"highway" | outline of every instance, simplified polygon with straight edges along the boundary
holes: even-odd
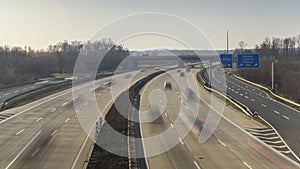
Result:
[[[197,83],[201,102],[195,102],[193,97],[184,97],[183,86],[187,86],[186,77],[180,77],[179,86],[168,74],[162,74],[148,82],[141,92],[140,112],[146,111],[150,107],[149,96],[157,88],[160,92],[153,95],[155,104],[161,107],[161,114],[157,117],[157,112],[151,111],[146,114],[141,115],[141,120],[156,118],[156,120],[143,123],[140,125],[143,138],[148,138],[170,129],[173,137],[161,137],[152,143],[144,139],[144,152],[148,155],[147,162],[149,168],[189,168],[193,169],[216,168],[299,168],[299,165],[247,132],[245,129],[253,130],[258,129],[267,131],[268,127],[258,122],[229,106],[224,108],[224,116],[212,136],[205,143],[199,143],[199,137],[202,132],[211,129],[203,124],[211,107],[217,114],[222,101],[217,99],[216,105],[209,106],[213,96]],[[82,126],[78,119],[78,115],[93,111],[92,104],[96,104],[105,114],[112,102],[111,86],[114,86],[116,95],[127,89],[126,79],[133,78],[130,85],[158,70],[146,70],[134,76],[135,72],[120,74],[114,82],[110,77],[97,80],[95,85],[91,83],[87,83],[77,86],[73,89],[79,91],[76,96],[72,97],[72,90],[70,89],[49,96],[23,106],[7,110],[0,113],[5,118],[0,123],[0,128],[5,129],[0,131],[0,168],[23,169],[40,168],[44,169],[61,168],[67,168],[74,169],[85,168],[94,143],[92,137],[87,136],[86,131],[94,132],[93,125],[86,128]],[[194,115],[196,120],[191,129],[186,135],[181,133],[190,127],[191,119]],[[199,114],[195,114],[189,104],[199,104]],[[185,114],[179,115],[181,101],[185,103]],[[164,84],[168,80],[172,85],[172,90],[164,90]],[[177,144],[172,148],[168,149],[168,143],[176,140]],[[179,76],[178,71],[169,71],[172,76]],[[160,154],[154,154],[157,149],[166,150]],[[195,76],[195,74],[185,72],[186,76]],[[94,89],[96,100],[92,97]],[[73,102],[77,103],[74,109]],[[181,72],[186,71],[181,68]]]
[[[74,96],[74,101],[72,97],[72,90],[69,89],[33,102],[23,106],[1,112],[1,114],[14,114],[0,122],[0,150],[0,168],[26,168],[24,169],[41,168],[49,169],[58,168],[82,168],[88,160],[88,155],[91,149],[92,141],[84,131],[79,122],[75,112],[86,111],[88,112],[90,107],[89,104],[93,104],[95,100],[92,100],[92,97],[87,97],[83,95]],[[101,87],[96,91],[96,101],[100,109],[105,110],[111,101],[110,84],[112,78],[104,78],[96,81],[96,85]],[[75,90],[90,91],[85,94],[88,96],[93,93],[93,83],[87,83],[76,87]],[[133,83],[155,71],[149,70],[140,73],[133,78]],[[76,111],[71,101],[80,102],[81,108],[76,107]],[[131,75],[132,72],[116,75],[121,77]]]
[[[41,85],[33,83],[32,84],[28,84],[19,86],[12,87],[4,89],[1,89],[0,92],[0,104],[1,106],[3,102],[7,99],[17,95],[23,92],[24,92],[40,87]],[[1,116],[0,119],[1,121]]]
[[[155,118],[155,120],[141,124],[141,128],[143,139],[145,155],[148,155],[147,162],[149,168],[189,168],[193,169],[229,168],[299,168],[299,165],[293,161],[250,134],[243,129],[267,129],[267,127],[227,105],[224,110],[224,115],[212,136],[205,143],[199,143],[199,136],[203,130],[211,130],[203,124],[208,115],[209,107],[216,111],[222,100],[217,99],[216,105],[209,106],[212,96],[204,88],[199,85],[199,91],[201,98],[198,116],[193,110],[187,111],[183,114],[179,115],[181,100],[187,104],[194,101],[189,99],[184,101],[183,92],[180,87],[185,83],[177,85],[174,79],[166,73],[154,79],[147,84],[141,92],[141,112],[149,110],[147,115],[148,119]],[[181,131],[189,127],[189,121],[193,116],[196,116],[196,120],[190,132],[184,137]],[[168,137],[161,135],[155,140],[149,140],[146,138],[154,137],[167,130],[171,131],[172,135]],[[158,107],[163,106],[160,112],[160,116],[157,116],[157,110],[150,107],[158,102]],[[172,84],[172,90],[164,90],[164,84],[167,81]],[[169,150],[168,147],[175,140],[179,143]],[[178,71],[171,71],[172,76],[179,76]],[[160,154],[154,154],[159,150],[166,150]],[[158,95],[153,95],[153,91],[160,91]],[[195,74],[191,73],[186,76],[195,76]],[[185,110],[190,108],[184,106]]]
[[[25,84],[17,86],[9,87],[0,89],[0,107],[4,102],[4,101],[15,96],[23,93],[26,92],[39,88],[47,84],[52,84],[59,83],[64,81],[66,80],[47,80],[45,79],[39,82],[26,84]],[[0,121],[6,118],[7,117],[2,117],[0,114]]]
[[[222,85],[227,88],[227,93],[231,96],[250,108],[253,112],[254,110],[258,111],[260,116],[269,122],[279,133],[288,145],[299,158],[300,155],[300,136],[299,132],[300,126],[300,112],[275,100],[270,97],[263,91],[249,84],[247,84],[230,75],[226,75],[226,83],[220,83],[223,79],[218,77],[218,73],[214,67],[213,72],[212,80],[214,80],[216,85],[214,88],[218,89]],[[291,151],[290,151],[285,147],[278,148],[278,138],[274,137],[271,140],[272,135],[270,135],[269,139],[261,139],[266,140],[279,151],[285,154],[299,162],[299,159],[295,159]]]

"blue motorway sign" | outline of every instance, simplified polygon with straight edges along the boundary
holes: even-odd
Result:
[[[238,62],[237,67],[240,68],[258,68],[259,66],[259,54],[238,54]]]
[[[232,68],[232,54],[221,54],[220,57],[221,63],[223,68]]]

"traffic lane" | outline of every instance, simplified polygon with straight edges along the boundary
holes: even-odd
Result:
[[[0,144],[3,151],[2,150],[0,155],[1,159],[5,160],[5,156],[10,153],[21,152],[23,145],[22,142],[22,137],[26,138],[26,132],[31,130],[30,129],[36,126],[40,126],[38,127],[43,128],[43,132],[48,131],[53,132],[54,128],[46,125],[52,121],[57,122],[58,115],[63,115],[67,114],[62,112],[56,111],[61,107],[68,107],[63,103],[71,103],[70,98],[71,100],[71,93],[69,92],[55,99],[51,99],[52,97],[43,104],[37,106],[30,109],[30,111],[26,111],[26,108],[24,113],[18,115],[0,124],[0,128],[11,129],[9,130],[1,130],[0,136],[1,136]],[[21,147],[21,150],[14,151],[15,146],[17,148]],[[15,139],[16,136],[21,137],[21,138]],[[72,109],[73,107],[68,106]],[[46,126],[48,127],[42,127]]]
[[[231,77],[229,77],[227,83],[228,81],[227,85],[222,85],[227,87],[227,93],[235,98],[245,105],[249,105],[249,107],[252,111],[257,110],[259,110],[259,112],[272,112],[278,115],[282,118],[286,120],[290,120],[291,113],[293,117],[293,119],[300,119],[300,113],[280,104],[267,96],[267,94],[262,91],[258,89],[256,89],[242,82],[240,82],[236,79]],[[214,87],[218,89],[221,84],[216,81],[215,82],[218,87]],[[292,110],[292,113],[287,112]],[[272,107],[269,110],[268,107]],[[214,81],[214,77],[212,80]]]
[[[5,123],[5,127],[10,127],[9,125],[13,124],[17,125],[17,128],[23,128],[17,130],[16,134],[10,134],[6,132],[6,139],[1,139],[1,152],[1,156],[2,164],[8,166],[12,162],[18,165],[22,165],[22,161],[27,161],[17,156],[21,155],[28,157],[28,154],[24,154],[23,149],[25,148],[27,149],[22,140],[26,140],[28,136],[31,136],[35,131],[37,127],[41,132],[37,138],[38,142],[31,142],[33,143],[28,142],[29,146],[38,147],[45,142],[51,138],[55,134],[53,134],[62,123],[62,119],[65,120],[69,115],[64,109],[62,113],[60,110],[54,112],[50,112],[46,109],[42,114],[38,108],[37,110],[29,111],[37,114],[42,118],[41,120],[28,118],[28,121],[20,115],[10,121],[11,123]],[[14,154],[12,159],[8,159],[4,158],[9,154]],[[20,123],[17,122],[21,119],[24,119],[24,121]],[[13,125],[11,128],[15,129]],[[27,114],[21,114],[24,116]],[[1,132],[1,137],[3,134]],[[17,149],[15,152],[15,147]]]
[[[73,99],[76,101],[78,98],[83,97],[88,101],[93,98],[87,98],[83,95],[79,96],[75,96],[75,98],[73,98],[71,94],[71,90],[69,88],[69,90],[61,92],[57,94],[52,95],[40,100],[33,103],[27,105],[22,108],[17,108],[6,111],[16,115],[7,120],[0,123],[0,128],[11,129],[17,128],[11,132],[16,132],[21,129],[25,127],[29,126],[34,123],[34,120],[38,120],[41,116],[45,115],[49,112],[51,113],[55,112],[58,107],[63,107],[72,103]],[[152,72],[148,72],[141,75],[139,75],[132,81],[137,81],[142,77]],[[2,136],[6,134],[13,135],[13,133],[1,133],[0,136]],[[83,86],[88,89],[92,87],[92,85]],[[90,96],[90,93],[84,93]],[[0,132],[6,131],[8,130],[1,130]],[[98,82],[101,83],[101,81]],[[89,91],[92,92],[94,91]]]
[[[269,104],[269,106],[274,108],[274,110],[280,113],[280,112],[284,113],[282,114],[288,116],[292,116],[295,118],[300,119],[300,112],[280,103],[273,99],[268,97],[265,92],[261,91],[261,90],[247,84],[238,80],[238,79],[231,77],[230,77],[232,80],[241,85],[249,86],[250,91],[253,91],[250,93],[253,93],[256,98],[261,100],[261,102],[265,102],[268,107]]]
[[[24,110],[25,112],[16,116],[15,116],[7,121],[6,121],[2,123],[1,121],[1,125],[5,124],[6,125],[13,125],[14,123],[14,121],[18,121],[15,124],[24,125],[24,124],[27,125],[27,123],[31,124],[31,122],[26,122],[26,120],[24,120],[24,123],[21,123],[19,124],[20,121],[17,120],[23,119],[26,119],[25,115],[27,118],[27,120],[36,120],[36,122],[40,122],[42,121],[41,118],[48,119],[45,117],[38,116],[35,118],[30,118],[30,116],[27,116],[28,115],[28,112],[32,114],[31,112],[34,112],[34,115],[39,114],[34,111],[31,110],[34,110],[36,108],[40,108],[40,106],[50,107],[49,104],[52,106],[54,105],[49,102],[52,101],[53,101],[53,99],[51,99],[45,102],[40,103],[38,106],[34,106],[33,108],[29,108]],[[70,103],[70,101],[64,102],[66,101],[58,101],[59,104],[63,104],[60,106],[67,106],[64,104],[66,103]],[[58,109],[54,108],[49,112],[54,113],[52,112],[57,112],[56,110]],[[69,97],[64,95],[66,94],[61,94],[63,95],[56,96],[59,98],[63,96],[67,97],[67,98]],[[18,147],[19,144],[14,144],[13,143],[14,147]],[[69,94],[70,94],[70,90],[69,92],[65,92]],[[57,99],[58,98],[54,98],[54,100]],[[13,140],[15,139],[11,139],[9,140]],[[8,143],[6,142],[4,141],[4,143]],[[4,152],[8,152],[10,151],[6,151]],[[27,110],[31,109],[30,110],[30,111]],[[39,112],[39,110],[36,111]],[[53,119],[52,119],[52,120],[56,121]],[[20,126],[17,127],[20,128]],[[26,132],[28,130],[27,128]],[[22,143],[21,146],[23,146]],[[16,157],[18,156],[17,154]],[[45,110],[44,108],[43,110]],[[21,127],[23,127],[22,125]],[[5,146],[4,144],[3,146]]]
[[[272,154],[277,154],[278,158],[278,159],[283,158],[283,160],[288,160],[287,161],[287,163],[291,163],[290,159],[286,159],[286,157],[281,154],[280,153],[278,157],[278,152],[273,150],[274,149],[269,150],[272,151]],[[267,146],[264,143],[258,142],[258,145],[262,145]],[[232,129],[230,129],[228,130],[230,131],[234,129],[239,128],[238,126],[234,125],[236,127]],[[228,116],[228,113],[225,112],[224,114],[227,116],[232,118],[232,116]],[[293,160],[291,166],[295,166]],[[275,162],[278,168],[278,164],[276,160]],[[201,97],[203,97],[206,95],[201,94]],[[205,98],[203,98],[203,101],[208,100]],[[254,127],[255,127],[255,124],[249,126]],[[201,119],[205,120],[205,116]],[[243,131],[243,129],[239,129],[239,131]],[[258,139],[254,138],[254,142],[255,141]],[[218,129],[224,127],[220,127],[219,125]],[[258,129],[261,126],[257,126]],[[226,131],[225,131],[221,133],[226,133]],[[249,138],[249,134],[248,136],[245,138]],[[251,148],[253,145],[254,144],[251,144]],[[210,103],[210,101],[206,101],[209,103]],[[235,123],[229,122],[232,124],[233,124]],[[247,134],[245,131],[243,132]],[[256,147],[254,146],[256,149],[257,147],[256,145]],[[269,165],[267,165],[266,168],[268,168],[267,166]],[[243,143],[246,144],[246,143],[247,142]],[[261,151],[261,149],[258,150]],[[263,151],[262,151],[262,152],[266,153]],[[259,160],[260,159],[256,160],[259,161]],[[296,166],[300,167],[297,165],[296,165]],[[206,112],[208,111],[207,109]],[[232,114],[231,112],[230,115]],[[228,121],[227,118],[226,120]],[[251,135],[250,137],[252,137]],[[243,136],[242,138],[244,138]],[[239,140],[238,138],[237,140]],[[234,146],[236,146],[235,144]],[[264,153],[263,155],[265,155]],[[259,155],[258,157],[260,157]],[[273,160],[272,162],[274,162]],[[270,165],[272,165],[271,163]],[[201,113],[200,114],[201,116]],[[267,147],[268,149],[268,146]],[[246,147],[245,148],[246,150]],[[280,167],[280,164],[279,165]]]
[[[253,146],[253,144],[251,144],[251,146]],[[228,131],[231,131],[232,129]],[[275,151],[272,149],[273,151]],[[274,154],[274,152],[272,154]],[[243,137],[243,138],[245,138]],[[264,162],[262,161],[262,162]],[[219,125],[220,126],[220,125]],[[223,127],[222,128],[223,128]],[[224,131],[225,132],[225,131]],[[247,137],[246,137],[247,138]],[[252,142],[253,142],[253,141]],[[249,145],[250,146],[250,145]],[[247,153],[247,152],[246,153]],[[277,153],[278,153],[278,152]],[[276,153],[275,153],[276,154]],[[282,156],[282,155],[281,155]],[[280,157],[281,158],[281,157]],[[252,165],[251,165],[252,166]],[[278,167],[278,166],[277,166]],[[268,167],[267,168],[268,168]]]
[[[259,112],[264,113],[262,112],[267,112],[271,114],[277,115],[285,120],[292,121],[294,121],[290,123],[295,123],[295,121],[298,126],[297,120],[298,122],[300,119],[300,113],[290,108],[279,103],[268,97],[268,95],[264,92],[247,84],[229,76],[227,93],[228,92],[231,96],[233,96],[246,105],[251,105],[249,106],[253,112],[255,110],[260,110]],[[278,119],[281,120],[283,119]]]
[[[172,138],[168,137],[158,137],[159,140],[155,140],[152,144],[157,144],[157,146],[152,146],[145,143],[145,153],[147,156],[147,152],[151,154],[154,150],[152,149],[160,150],[164,150],[164,153],[159,154],[159,155],[147,158],[149,165],[150,163],[150,168],[193,168],[197,169],[194,163],[193,156],[188,152],[186,147],[182,144],[179,143],[182,142],[178,134],[178,140],[179,144],[172,148],[171,150],[167,151],[169,142],[173,142]],[[145,137],[150,137],[158,134],[162,132],[171,127],[170,123],[169,123],[167,114],[164,113],[152,122],[145,123],[141,124],[142,130],[142,135]],[[150,107],[149,103],[142,104],[148,99],[148,96],[152,90],[152,89],[149,90],[150,87],[147,87],[142,94],[141,107],[143,107],[142,111]],[[161,76],[161,78],[159,86],[163,87],[163,84],[166,79],[166,76]],[[172,100],[178,105],[179,100],[178,98]],[[168,101],[167,109],[174,111],[177,111],[169,107],[168,108],[169,103]],[[171,87],[174,89],[177,87],[173,86]],[[175,129],[173,134],[176,135]],[[148,115],[151,116],[151,114]]]
[[[79,159],[78,153],[83,153],[79,151],[83,145],[85,149],[85,139],[92,139],[87,137],[87,132],[89,131],[84,131],[80,123],[72,106],[70,104],[56,109],[56,111],[62,114],[50,120],[51,121],[42,127],[48,129],[52,128],[52,130],[46,134],[44,139],[39,139],[39,142],[35,144],[33,149],[25,156],[24,152],[25,160],[20,158],[21,162],[16,164],[16,168],[22,166],[22,168],[44,168],[48,169],[55,168],[70,168],[76,165],[78,161],[82,161],[86,159]],[[99,108],[103,109],[109,100],[111,100],[110,93],[108,91],[109,87],[107,87],[102,90],[96,92],[97,101],[99,104]],[[82,100],[89,104],[85,104],[87,109],[82,109],[78,111],[85,111],[89,112],[94,110],[90,107],[92,100]],[[88,154],[80,156],[84,158]],[[55,120],[55,123],[51,122]],[[23,160],[24,164],[21,164]]]
[[[12,87],[13,88],[4,89],[0,90],[0,103],[2,103],[7,99],[17,95],[24,92],[35,89],[41,86],[42,85],[40,85],[33,83],[32,84],[28,84],[20,86]]]
[[[148,158],[151,167],[152,163],[153,168],[157,168],[162,167],[159,165],[166,166],[170,166],[174,165],[178,168],[187,168],[186,165],[189,164],[193,167],[201,167],[205,166],[205,168],[223,168],[220,166],[227,166],[230,168],[238,167],[239,168],[244,168],[245,166],[232,154],[228,151],[223,149],[223,147],[216,140],[208,141],[208,142],[213,144],[205,144],[204,148],[199,149],[199,145],[198,138],[190,133],[182,140],[178,144],[175,148],[179,145],[189,149],[187,153],[190,157],[186,156],[191,160],[187,163],[186,161],[184,164],[176,164],[176,160],[181,160],[180,155],[184,152],[177,153],[173,151],[174,148],[167,152],[156,157],[164,159],[164,155],[168,155],[168,153],[171,153],[167,159],[169,159],[168,164],[163,163],[159,162],[155,162],[155,157]],[[144,126],[146,128],[143,130],[150,130],[150,135],[154,135],[158,134],[167,128],[173,128],[173,127],[177,130],[181,130],[186,127],[185,123],[183,119],[179,119],[176,125],[174,121],[177,117],[180,103],[176,102],[179,93],[176,93],[177,88],[174,82],[172,91],[165,91],[168,100],[168,104],[166,110],[166,115],[164,114],[160,117],[164,120],[156,120],[154,124],[148,124]],[[160,83],[155,86],[162,86],[164,80],[172,81],[163,77],[155,82]],[[222,155],[218,156],[213,149],[218,149],[222,150]],[[205,147],[207,151],[201,155],[201,153]],[[174,157],[174,152],[177,156],[179,154],[178,158]],[[224,161],[231,159],[230,163]],[[199,130],[199,128],[195,128],[195,132]],[[205,154],[205,160],[201,157]],[[147,89],[150,91],[156,89],[155,88],[151,89]],[[173,102],[175,103],[171,104],[170,105],[170,101]],[[206,164],[204,166],[203,162],[204,160]],[[164,126],[157,124],[164,124]],[[177,129],[178,124],[180,126]],[[160,125],[160,131],[158,128]],[[169,140],[166,138],[167,141],[171,141]],[[146,98],[148,96],[143,96]],[[215,144],[218,143],[218,145]],[[226,156],[226,158],[223,157]]]
[[[242,98],[237,95],[235,95],[236,98],[240,98],[240,101],[251,109],[253,110],[257,110],[261,116],[271,124],[280,134],[291,148],[296,154],[298,156],[300,156],[300,134],[299,136],[298,131],[300,128],[300,124],[298,123],[300,119],[300,114],[297,112],[269,99],[265,99],[256,94],[254,94],[252,98],[256,99],[254,100],[256,101],[251,101]]]
[[[194,126],[191,130],[182,140],[182,142],[188,149],[193,158],[201,168],[244,168],[245,166],[240,159],[236,157],[236,155],[232,153],[222,145],[219,138],[215,137],[214,135],[211,137],[203,144],[199,143],[200,131],[203,128],[204,122],[207,117],[207,112],[209,111],[203,103],[199,107],[199,112]],[[175,103],[177,104],[172,104],[167,107],[166,111],[168,115],[170,123],[173,123],[174,128],[180,131],[185,130],[182,128],[189,128],[186,124],[188,119],[193,118],[194,113],[193,110],[190,110],[191,114],[186,114],[183,116],[179,116],[174,110],[180,108],[180,103]],[[166,92],[167,98],[169,101],[175,98],[180,95],[175,93],[175,92]],[[177,124],[174,122],[177,121]]]
[[[179,143],[171,149],[169,151],[169,143],[174,141],[173,137],[160,137],[160,140],[156,139],[155,142],[156,143],[160,145],[154,146],[145,146],[146,154],[154,149],[158,149],[163,152],[160,154],[156,156],[148,158],[149,164],[150,164],[150,168],[163,168],[161,167],[168,168],[181,168],[197,168],[194,163],[195,160],[186,147],[183,142],[178,135],[176,141]],[[145,133],[149,132],[150,135],[152,135],[160,130],[165,130],[171,127],[169,122],[163,122],[159,124],[158,123],[157,121],[161,120],[162,117],[160,117],[156,120],[155,124],[148,124],[147,128],[151,129],[145,132],[144,131],[144,136],[147,135]],[[161,161],[165,159],[167,159],[167,161]],[[147,130],[146,128],[143,130]],[[176,133],[173,134],[176,135]]]
[[[86,136],[86,134],[82,129],[79,122],[76,117],[77,116],[73,116],[67,120],[68,118],[61,120],[65,121],[61,128],[54,134],[52,132],[50,139],[48,137],[47,141],[40,145],[39,147],[35,146],[32,150],[30,154],[29,158],[22,167],[23,169],[40,168],[50,169],[53,168],[71,168],[74,161],[78,153],[78,152],[82,145]]]
[[[79,133],[77,132],[62,134],[62,141],[57,141],[59,149],[54,149],[48,148],[50,143],[54,142],[55,138],[60,132],[60,126],[61,126],[71,120],[69,116],[73,115],[73,117],[77,119],[74,111],[72,106],[65,105],[62,107],[58,107],[52,112],[47,111],[47,117],[41,115],[42,119],[38,123],[45,122],[41,126],[41,130],[42,132],[41,137],[38,138],[38,142],[35,142],[35,145],[31,144],[32,146],[27,148],[25,152],[30,151],[26,155],[24,151],[21,155],[25,158],[18,157],[18,160],[13,163],[16,169],[20,166],[24,166],[23,161],[29,161],[25,164],[30,168],[35,168],[39,166],[38,168],[53,168],[54,165],[59,168],[62,166],[69,166],[65,168],[67,168],[71,165],[75,158],[73,157],[77,155],[76,153],[68,154],[74,150],[69,150],[70,146],[78,148],[73,151],[77,152],[82,144],[81,142],[75,142],[69,139],[71,142],[71,144],[65,144],[68,139],[68,134],[71,134],[72,136],[82,140],[85,137],[79,137],[80,133],[84,133],[78,121],[77,122],[77,129],[79,125],[80,130],[81,129]],[[43,160],[30,159],[29,157],[43,151],[46,151],[42,156]],[[54,152],[59,152],[54,156],[59,157],[58,153],[62,156],[55,162],[51,159]],[[38,108],[37,112],[32,112],[37,115],[40,111]],[[60,105],[63,101],[56,101]],[[35,148],[32,152],[30,148]],[[54,103],[50,103],[50,105],[54,105]],[[55,111],[56,115],[53,115]],[[70,129],[74,129],[74,125],[73,127]]]

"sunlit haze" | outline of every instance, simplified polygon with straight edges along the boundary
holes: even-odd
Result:
[[[0,7],[0,14],[2,22],[0,32],[1,41],[0,45],[19,46],[30,46],[36,49],[47,48],[49,44],[53,44],[65,40],[69,41],[74,40],[85,41],[89,39],[104,25],[115,19],[134,13],[141,12],[161,12],[173,14],[186,19],[196,25],[211,41],[213,45],[218,49],[226,49],[226,30],[229,29],[229,48],[234,48],[238,47],[238,42],[243,41],[247,42],[249,48],[252,48],[266,37],[286,37],[298,35],[300,25],[300,13],[299,8],[300,2],[296,0],[281,1],[277,0],[273,1],[269,0],[265,1],[253,0],[254,1],[237,0],[225,1],[221,0],[205,1],[182,1],[178,0],[154,1],[137,0],[119,1],[100,0],[90,1],[77,1],[65,0],[63,1],[16,0],[12,1],[2,1]],[[143,41],[137,42],[135,39],[134,44],[128,44],[128,48],[140,49],[149,48],[148,43]],[[182,48],[174,44],[164,47],[173,48]],[[165,46],[163,42],[157,46]],[[130,27],[130,25],[124,25],[124,27]],[[161,24],[157,22],[157,27]]]

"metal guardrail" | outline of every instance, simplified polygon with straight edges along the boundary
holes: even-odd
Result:
[[[29,81],[24,83],[16,84],[9,85],[5,86],[1,86],[0,89],[0,90],[10,88],[19,86],[26,85],[38,82],[41,80],[35,80],[33,81]]]
[[[13,107],[19,103],[27,99],[29,99],[40,94],[41,94],[55,90],[64,87],[68,85],[72,85],[73,80],[69,80],[63,82],[51,84],[44,85],[40,87],[24,92],[18,94],[5,100],[0,107],[0,111],[2,111]],[[85,78],[77,81],[75,82],[76,84],[80,84],[89,81],[94,80],[93,76],[88,78]],[[98,74],[96,75],[96,79],[98,79],[106,77],[113,75],[113,73],[109,73],[111,72],[104,74]]]
[[[235,99],[226,92],[227,93],[221,93],[226,96],[225,97],[229,99],[233,102],[235,103],[240,107],[246,112],[250,115],[253,116],[254,114],[255,113],[251,111],[248,107],[249,106],[247,106]],[[205,78],[204,73],[205,75],[206,70],[205,68],[201,70],[198,75],[201,76],[197,79],[199,80],[200,79],[204,84],[207,88],[211,88],[211,86],[209,84],[209,80]]]
[[[59,88],[63,87],[67,85],[71,85],[72,83],[71,79],[70,81],[67,81],[59,83],[45,85],[38,88],[34,89],[24,92],[21,93],[5,100],[1,106],[0,109],[0,111],[5,110],[11,108],[15,105],[27,99],[29,99],[37,95],[54,90],[58,89]]]

